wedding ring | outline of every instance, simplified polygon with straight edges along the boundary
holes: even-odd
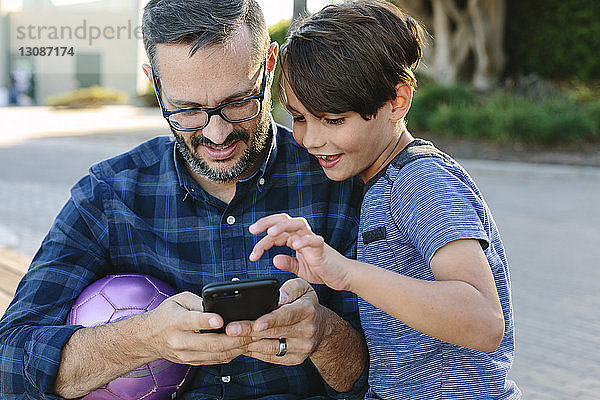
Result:
[[[285,338],[280,338],[278,339],[279,343],[279,352],[275,355],[279,357],[280,357],[284,356],[287,352],[287,343]]]

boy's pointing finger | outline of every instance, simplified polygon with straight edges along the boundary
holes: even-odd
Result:
[[[290,215],[283,213],[275,214],[264,217],[256,221],[256,222],[249,226],[250,233],[254,234],[258,234],[263,232],[272,226],[282,221],[287,219],[291,219]]]
[[[263,253],[267,250],[275,246],[281,246],[286,244],[289,235],[285,234],[283,235],[274,236],[268,235],[262,238],[254,247],[248,258],[252,261],[256,261],[262,257]]]

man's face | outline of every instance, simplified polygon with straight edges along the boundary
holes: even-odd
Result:
[[[193,56],[189,57],[190,45],[160,44],[156,47],[162,99],[167,110],[171,111],[184,108],[197,107],[215,107],[227,102],[256,94],[260,91],[263,74],[262,64],[251,57],[249,32],[244,27],[226,46],[216,45],[198,50]],[[194,172],[209,180],[223,182],[235,181],[254,172],[268,144],[270,121],[270,88],[266,86],[262,112],[255,119],[240,123],[231,123],[224,120],[218,115],[213,115],[206,127],[199,131],[185,132],[172,129],[179,151]]]

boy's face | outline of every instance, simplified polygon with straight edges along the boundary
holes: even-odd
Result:
[[[297,98],[288,83],[284,81],[284,87],[286,98],[286,108],[293,118],[293,133],[295,140],[312,154],[316,156],[326,175],[333,180],[340,181],[360,174],[365,183],[389,162],[388,158],[398,142],[399,136],[395,129],[397,121],[393,122],[390,102],[385,103],[376,116],[367,121],[358,113],[351,111],[340,114],[323,113],[319,118],[310,113]]]

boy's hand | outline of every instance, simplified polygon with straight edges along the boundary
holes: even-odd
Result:
[[[266,231],[267,235],[257,243],[249,257],[250,261],[258,261],[265,251],[275,246],[287,246],[296,251],[296,258],[285,255],[278,255],[273,258],[273,265],[279,269],[291,272],[311,283],[320,284],[325,284],[335,290],[346,290],[349,286],[347,269],[344,265],[346,258],[328,245],[321,236],[315,234],[306,220],[300,217],[293,218],[286,214],[275,214],[260,219],[248,228],[252,234],[258,234]]]

